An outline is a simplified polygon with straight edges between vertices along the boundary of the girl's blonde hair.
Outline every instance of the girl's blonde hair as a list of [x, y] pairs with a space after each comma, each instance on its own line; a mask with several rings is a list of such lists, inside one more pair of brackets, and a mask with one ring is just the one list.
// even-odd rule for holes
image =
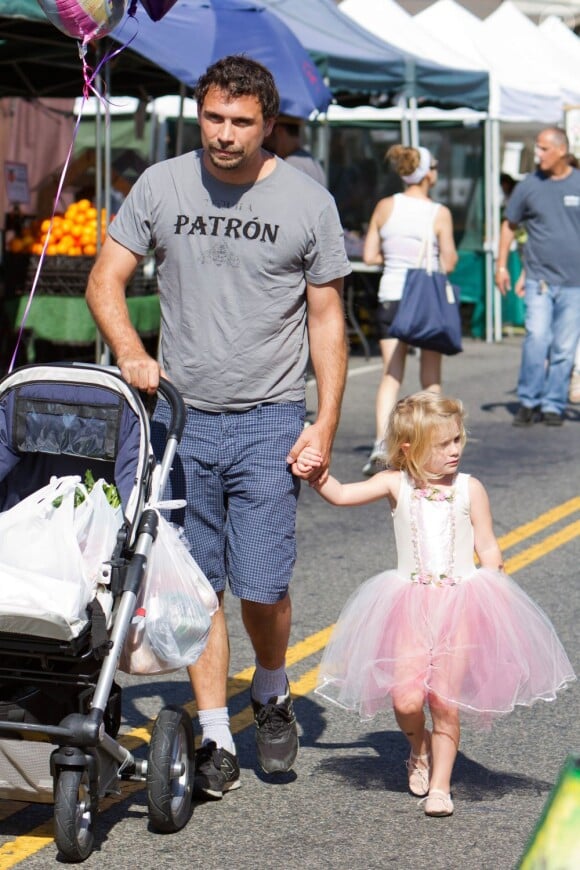
[[407, 471], [413, 479], [422, 482], [432, 475], [428, 474], [425, 465], [429, 458], [439, 428], [456, 421], [459, 426], [462, 448], [466, 441], [466, 433], [464, 423], [466, 415], [461, 401], [428, 391], [422, 391], [402, 399], [395, 406], [390, 417], [386, 438], [388, 462], [391, 468]]

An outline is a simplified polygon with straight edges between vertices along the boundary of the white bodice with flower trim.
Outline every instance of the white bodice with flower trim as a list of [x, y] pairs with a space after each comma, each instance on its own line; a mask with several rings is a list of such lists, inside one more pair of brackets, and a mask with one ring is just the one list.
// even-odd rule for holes
[[417, 490], [406, 472], [401, 472], [401, 482], [397, 507], [392, 511], [398, 558], [397, 572], [413, 581], [428, 585], [443, 586], [454, 585], [474, 573], [476, 569], [474, 561], [474, 535], [470, 515], [470, 505], [468, 484], [469, 474], [457, 473], [452, 489], [439, 489], [436, 485]]

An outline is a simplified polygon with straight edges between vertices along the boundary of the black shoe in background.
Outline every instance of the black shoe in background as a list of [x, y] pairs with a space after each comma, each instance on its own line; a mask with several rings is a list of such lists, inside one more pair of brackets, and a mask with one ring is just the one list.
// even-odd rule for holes
[[555, 412], [544, 412], [542, 415], [543, 422], [549, 426], [563, 426], [563, 417]]
[[512, 421], [512, 425], [518, 427], [526, 427], [533, 424], [535, 415], [535, 408], [531, 408], [520, 405], [516, 414]]
[[197, 799], [221, 799], [226, 792], [239, 788], [241, 784], [239, 764], [236, 756], [223, 748], [218, 748], [215, 742], [211, 741], [202, 745], [195, 753], [195, 769], [193, 793]]
[[287, 695], [279, 703], [277, 696], [271, 697], [265, 705], [251, 699], [256, 727], [256, 742], [258, 763], [265, 773], [284, 773], [289, 771], [292, 767], [297, 755], [299, 745], [296, 719], [288, 687]]

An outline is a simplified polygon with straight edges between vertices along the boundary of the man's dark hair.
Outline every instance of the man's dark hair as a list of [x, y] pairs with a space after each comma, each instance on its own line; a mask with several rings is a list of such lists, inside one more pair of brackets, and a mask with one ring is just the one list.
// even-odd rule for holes
[[210, 88], [215, 87], [226, 93], [233, 99], [243, 96], [254, 96], [260, 104], [264, 119], [269, 120], [275, 118], [279, 112], [279, 94], [273, 77], [269, 70], [257, 61], [242, 55], [230, 55], [213, 63], [199, 79], [195, 88], [194, 95], [200, 109]]
[[298, 122], [294, 122], [278, 121], [275, 126], [284, 128], [292, 137], [300, 137], [300, 125]]

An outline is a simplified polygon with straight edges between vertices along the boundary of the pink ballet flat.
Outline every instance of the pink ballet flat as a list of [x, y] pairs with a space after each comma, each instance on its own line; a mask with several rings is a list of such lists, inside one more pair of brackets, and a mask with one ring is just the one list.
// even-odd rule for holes
[[[416, 755], [412, 751], [406, 764], [408, 772], [408, 779], [409, 789], [413, 795], [420, 797], [426, 796], [429, 791], [429, 782], [431, 771], [431, 753]], [[418, 761], [425, 762], [428, 767], [416, 766]]]
[[453, 802], [450, 795], [439, 789], [432, 789], [424, 800], [424, 811], [427, 816], [434, 817], [441, 817], [453, 815], [454, 807]]

